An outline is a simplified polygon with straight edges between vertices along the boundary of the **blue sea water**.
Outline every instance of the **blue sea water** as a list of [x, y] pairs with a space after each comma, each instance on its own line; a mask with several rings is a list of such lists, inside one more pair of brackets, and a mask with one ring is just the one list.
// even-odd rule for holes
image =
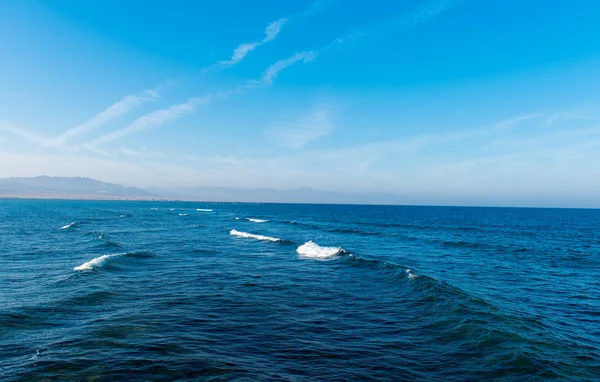
[[238, 380], [245, 381], [450, 380], [599, 380], [600, 371], [600, 210], [244, 204], [224, 203], [0, 200], [0, 379], [4, 381], [31, 380]]

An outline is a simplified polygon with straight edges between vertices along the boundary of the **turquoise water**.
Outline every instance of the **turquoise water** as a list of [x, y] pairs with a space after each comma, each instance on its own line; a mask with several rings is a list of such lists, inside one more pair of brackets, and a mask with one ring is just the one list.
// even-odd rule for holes
[[37, 201], [0, 200], [0, 379], [5, 380], [305, 380], [598, 380], [600, 367], [600, 210], [287, 205], [216, 203]]

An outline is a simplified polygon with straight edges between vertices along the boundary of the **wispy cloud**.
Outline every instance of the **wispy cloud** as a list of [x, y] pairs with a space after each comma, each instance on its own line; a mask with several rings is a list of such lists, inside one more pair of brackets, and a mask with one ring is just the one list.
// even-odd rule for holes
[[427, 1], [423, 3], [413, 12], [409, 14], [401, 20], [402, 22], [408, 26], [410, 26], [425, 22], [458, 5], [465, 1], [453, 0], [433, 0], [431, 1]]
[[[266, 84], [272, 84], [276, 78], [277, 78], [281, 71], [298, 62], [307, 63], [313, 60], [318, 57], [319, 53], [315, 51], [305, 51], [297, 53], [290, 57], [276, 62], [267, 68], [263, 74], [259, 83]], [[251, 81], [252, 84], [256, 84], [256, 81]]]
[[265, 29], [265, 37], [260, 41], [253, 42], [249, 43], [243, 43], [237, 46], [229, 60], [221, 61], [217, 66], [228, 67], [233, 66], [241, 61], [252, 51], [261, 45], [274, 40], [281, 30], [282, 27], [288, 22], [288, 18], [281, 18], [269, 24]]
[[596, 120], [600, 119], [600, 113], [597, 111], [600, 110], [600, 105], [596, 102], [591, 102], [593, 103], [588, 103], [574, 107], [568, 109], [555, 112], [548, 117], [546, 121], [547, 124], [551, 124], [562, 121], [587, 121]]
[[9, 133], [15, 135], [19, 136], [27, 141], [36, 145], [42, 146], [47, 144], [51, 139], [35, 134], [31, 133], [24, 129], [13, 124], [1, 121], [0, 122], [0, 131], [4, 131]]
[[288, 122], [280, 123], [264, 131], [263, 134], [273, 140], [278, 144], [284, 147], [296, 150], [301, 148], [310, 142], [328, 135], [334, 131], [335, 127], [330, 115], [330, 110], [322, 105], [317, 105], [304, 115], [292, 122]]
[[289, 20], [286, 18], [282, 18], [269, 24], [265, 29], [265, 37], [262, 41], [262, 43], [265, 43], [274, 40], [279, 33], [284, 24], [286, 24]]
[[422, 3], [415, 9], [410, 12], [404, 13], [384, 20], [380, 20], [374, 23], [367, 24], [352, 30], [344, 35], [336, 38], [322, 49], [321, 53], [333, 48], [337, 48], [347, 43], [361, 39], [369, 35], [378, 34], [386, 34], [393, 30], [401, 30], [409, 28], [428, 21], [457, 6], [464, 2], [464, 0], [430, 0]]
[[[209, 103], [215, 98], [226, 98], [222, 95], [218, 97], [194, 97], [182, 104], [176, 105], [144, 115], [122, 129], [103, 135], [83, 146], [92, 150], [99, 145], [114, 141], [128, 135], [167, 123], [184, 115], [193, 113], [198, 105], [204, 103]], [[358, 30], [336, 39], [331, 43], [319, 50], [310, 50], [297, 53], [285, 59], [277, 61], [268, 67], [262, 74], [260, 80], [250, 80], [237, 90], [249, 89], [257, 86], [273, 84], [282, 71], [298, 62], [305, 63], [311, 62], [321, 54], [333, 46], [343, 44], [346, 39], [366, 35], [365, 31]], [[259, 41], [241, 44], [235, 49], [231, 58], [218, 64], [222, 66], [230, 66], [240, 62], [252, 51], [261, 45], [275, 39], [289, 19], [282, 18], [269, 24], [265, 29], [265, 37]], [[449, 0], [439, 0], [426, 3], [416, 11], [401, 18], [401, 24], [411, 25], [428, 20], [454, 5], [457, 1]], [[279, 131], [281, 137], [287, 136], [289, 139], [282, 138], [290, 148], [301, 147], [312, 140], [327, 134], [329, 130], [323, 128], [311, 130], [290, 130], [286, 133]], [[108, 111], [111, 107], [87, 123], [76, 127], [64, 133], [62, 137], [68, 137], [95, 126], [98, 120], [102, 122], [104, 113], [111, 115]], [[327, 3], [318, 1], [310, 7], [316, 7], [311, 11], [306, 12], [304, 17], [317, 12]], [[129, 104], [135, 104], [134, 100], [128, 99], [123, 109], [127, 109]], [[270, 134], [278, 134], [274, 129]], [[117, 106], [114, 110], [121, 110]]]
[[167, 108], [155, 111], [147, 114], [139, 118], [124, 128], [101, 136], [85, 145], [86, 148], [94, 148], [101, 144], [104, 144], [119, 139], [128, 135], [152, 128], [153, 127], [162, 125], [179, 117], [194, 112], [199, 105], [210, 103], [212, 99], [211, 95], [203, 97], [194, 97], [189, 99], [184, 103], [173, 105]]
[[118, 153], [129, 157], [140, 158], [164, 158], [165, 156], [164, 154], [156, 151], [148, 150], [144, 145], [138, 149], [125, 148], [125, 146], [117, 151]]
[[503, 131], [509, 129], [518, 124], [531, 119], [538, 117], [542, 115], [541, 113], [531, 113], [523, 115], [522, 115], [502, 121], [494, 125], [495, 130]]
[[143, 91], [142, 93], [134, 95], [128, 95], [121, 100], [113, 104], [103, 111], [97, 114], [91, 119], [81, 124], [67, 130], [58, 136], [46, 142], [47, 145], [58, 146], [64, 145], [69, 140], [74, 137], [90, 131], [114, 119], [129, 113], [136, 108], [147, 102], [155, 100], [158, 98], [158, 93], [156, 89]]
[[305, 16], [311, 16], [321, 12], [328, 7], [335, 1], [333, 0], [315, 0], [303, 14]]
[[131, 149], [126, 148], [123, 148], [119, 149], [119, 151], [120, 153], [125, 155], [130, 156], [136, 157], [141, 155], [141, 153], [139, 151]]
[[[281, 71], [298, 62], [306, 63], [312, 61], [320, 55], [333, 48], [338, 47], [350, 40], [354, 40], [368, 35], [371, 30], [375, 28], [387, 28], [393, 25], [406, 28], [420, 23], [425, 22], [458, 4], [458, 0], [438, 0], [427, 2], [411, 13], [406, 14], [395, 18], [392, 22], [372, 24], [352, 31], [334, 40], [320, 49], [305, 51], [297, 53], [290, 57], [276, 62], [269, 67], [262, 75], [261, 81], [249, 81], [249, 85], [266, 84], [272, 84]], [[322, 3], [317, 1], [314, 4]]]

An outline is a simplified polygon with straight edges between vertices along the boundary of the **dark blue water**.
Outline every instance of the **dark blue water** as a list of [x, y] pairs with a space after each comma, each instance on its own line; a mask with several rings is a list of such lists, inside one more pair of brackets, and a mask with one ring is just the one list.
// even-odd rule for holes
[[[202, 203], [44, 201], [0, 200], [0, 380], [27, 380], [330, 380], [597, 380], [600, 372], [600, 210], [580, 210], [286, 205]], [[245, 233], [266, 236], [276, 241], [245, 237]], [[255, 223], [245, 218], [269, 220]]]

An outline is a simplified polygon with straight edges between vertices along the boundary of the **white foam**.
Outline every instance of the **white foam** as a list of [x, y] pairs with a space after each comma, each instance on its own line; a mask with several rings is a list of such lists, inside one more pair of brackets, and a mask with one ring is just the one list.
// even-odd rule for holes
[[414, 274], [412, 270], [411, 269], [407, 269], [406, 272], [408, 275], [409, 279], [413, 279], [419, 277], [418, 275]]
[[94, 268], [103, 266], [109, 259], [118, 256], [124, 255], [127, 253], [119, 253], [115, 254], [103, 255], [101, 256], [93, 259], [77, 267], [73, 268], [74, 270], [79, 271], [85, 271], [94, 269]]
[[268, 222], [268, 220], [260, 219], [250, 218], [246, 219], [251, 222], [258, 223], [264, 223]]
[[153, 207], [149, 209], [153, 210], [159, 210], [159, 208]]
[[179, 213], [179, 216], [188, 216], [188, 214], [183, 213]]
[[234, 229], [230, 231], [230, 235], [236, 236], [244, 238], [250, 238], [258, 240], [267, 241], [271, 241], [276, 242], [281, 241], [281, 239], [272, 237], [254, 234], [238, 231]]
[[73, 222], [69, 224], [62, 227], [61, 229], [68, 229], [76, 225], [77, 223], [78, 222]]
[[176, 209], [174, 208], [170, 208], [170, 211], [174, 211]]
[[126, 215], [120, 215], [120, 218], [126, 218]]
[[237, 217], [235, 217], [235, 220], [241, 220], [241, 218]]
[[345, 251], [340, 247], [324, 247], [320, 246], [312, 241], [310, 241], [297, 248], [297, 252], [300, 256], [312, 258], [318, 258], [322, 259], [334, 257], [339, 255]]
[[213, 212], [213, 210], [211, 209], [202, 209], [198, 208], [197, 210], [196, 208], [196, 211], [205, 212]]

